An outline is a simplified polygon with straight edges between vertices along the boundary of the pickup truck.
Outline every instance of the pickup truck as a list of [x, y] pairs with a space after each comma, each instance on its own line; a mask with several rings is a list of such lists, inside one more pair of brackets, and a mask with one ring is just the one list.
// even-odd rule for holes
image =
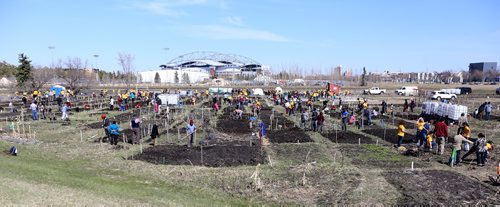
[[372, 87], [372, 88], [364, 90], [364, 94], [372, 94], [372, 95], [376, 94], [380, 95], [386, 93], [386, 89], [381, 89], [378, 87]]
[[433, 94], [432, 95], [431, 98], [434, 99], [438, 100], [445, 99], [451, 99], [453, 100], [457, 98], [458, 97], [454, 94], [449, 93], [444, 91], [435, 91], [431, 93]]

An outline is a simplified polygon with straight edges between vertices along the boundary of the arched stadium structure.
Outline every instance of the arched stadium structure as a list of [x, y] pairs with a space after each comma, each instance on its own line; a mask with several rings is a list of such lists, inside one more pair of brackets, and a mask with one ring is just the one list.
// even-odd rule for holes
[[157, 71], [140, 72], [142, 82], [149, 82], [153, 83], [157, 72], [162, 83], [169, 83], [175, 81], [174, 75], [176, 70], [179, 77], [179, 82], [182, 82], [180, 74], [188, 74], [192, 83], [202, 81], [209, 78], [225, 78], [248, 77], [254, 77], [261, 74], [265, 74], [269, 73], [269, 67], [262, 65], [258, 62], [250, 58], [241, 55], [204, 51], [198, 51], [185, 54], [177, 57], [173, 59], [166, 64], [160, 66], [161, 70]]

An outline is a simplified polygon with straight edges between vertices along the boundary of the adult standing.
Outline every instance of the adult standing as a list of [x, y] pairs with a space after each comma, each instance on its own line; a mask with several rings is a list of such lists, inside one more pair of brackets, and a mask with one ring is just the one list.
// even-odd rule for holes
[[317, 131], [322, 132], [323, 125], [325, 120], [325, 118], [323, 114], [323, 112], [320, 112], [317, 118]]
[[307, 127], [307, 122], [309, 119], [309, 112], [308, 114], [307, 109], [303, 109], [302, 111], [301, 118], [301, 126], [302, 126], [305, 131]]
[[101, 123], [103, 130], [104, 128], [105, 134], [105, 139], [109, 140], [108, 141], [108, 142], [112, 142], [110, 140], [110, 136], [108, 128], [110, 126], [110, 122], [108, 118], [107, 118], [105, 114], [102, 114], [101, 117], [102, 121], [102, 125]]
[[61, 109], [62, 115], [62, 120], [69, 120], [68, 111], [69, 107], [69, 103], [67, 103], [63, 105]]
[[454, 165], [458, 165], [460, 162], [461, 147], [463, 142], [471, 144], [473, 144], [473, 142], [465, 138], [464, 136], [460, 135], [455, 135], [454, 138], [453, 144], [453, 148], [456, 152], [456, 156], [455, 159], [452, 159]]
[[438, 154], [441, 155], [444, 153], [444, 147], [446, 143], [446, 139], [448, 136], [448, 127], [445, 123], [443, 118], [440, 118], [436, 124], [435, 125], [435, 136], [437, 137], [438, 145]]
[[478, 135], [477, 146], [477, 153], [476, 151], [477, 159], [477, 165], [481, 167], [484, 166], [486, 158], [487, 149], [486, 148], [486, 144], [487, 142], [484, 134], [483, 133], [479, 133]]
[[196, 130], [196, 126], [194, 124], [193, 120], [190, 120], [188, 125], [186, 127], [186, 132], [189, 140], [188, 141], [188, 145], [186, 145], [190, 148], [192, 147], [194, 138], [194, 134]]
[[32, 119], [34, 120], [38, 120], [38, 110], [37, 112], [38, 107], [36, 101], [35, 101], [31, 103], [30, 107], [32, 114]]
[[414, 110], [414, 109], [416, 106], [415, 100], [412, 98], [409, 106], [410, 108], [410, 110], [413, 114]]
[[341, 117], [342, 125], [342, 129], [343, 131], [347, 131], [347, 125], [348, 121], [349, 113], [346, 109], [342, 109]]
[[387, 104], [385, 100], [383, 100], [381, 106], [382, 104], [381, 115], [384, 115], [387, 111]]
[[311, 130], [316, 131], [317, 129], [317, 119], [319, 114], [318, 113], [316, 108], [314, 108], [311, 116]]
[[490, 102], [488, 102], [485, 106], [485, 118], [486, 120], [490, 120], [490, 116], [492, 111], [492, 106]]
[[156, 144], [156, 139], [159, 138], [160, 134], [159, 133], [158, 126], [155, 122], [152, 127], [150, 136], [151, 136], [152, 141], [152, 145], [155, 146]]
[[110, 110], [113, 111], [114, 109], [114, 103], [115, 101], [111, 95], [110, 97], [110, 103], [109, 101], [110, 106]]
[[115, 122], [117, 121], [113, 121], [111, 125], [108, 128], [108, 134], [110, 134], [110, 144], [113, 145], [117, 145], [118, 141], [119, 133], [119, 125]]
[[404, 104], [403, 112], [406, 112], [409, 106], [408, 101], [406, 98]]
[[131, 129], [133, 133], [132, 140], [132, 144], [138, 144], [140, 140], [141, 136], [140, 125], [141, 122], [139, 118], [137, 118], [133, 117], [131, 121], [129, 126]]

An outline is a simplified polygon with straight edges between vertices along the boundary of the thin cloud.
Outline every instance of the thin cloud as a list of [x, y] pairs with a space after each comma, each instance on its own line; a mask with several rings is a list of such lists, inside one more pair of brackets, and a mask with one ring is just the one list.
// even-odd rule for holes
[[224, 22], [231, 25], [240, 26], [244, 26], [244, 25], [243, 21], [241, 17], [229, 16], [224, 18]]
[[183, 16], [187, 14], [182, 8], [190, 6], [196, 6], [203, 5], [208, 1], [206, 0], [177, 0], [173, 1], [153, 1], [142, 3], [137, 3], [132, 7], [141, 10], [146, 11], [155, 15], [168, 16], [176, 17], [177, 16]]
[[[230, 27], [218, 25], [199, 25], [191, 27], [187, 30], [191, 35], [204, 37], [207, 38], [219, 40], [258, 40], [263, 41], [284, 42], [288, 42], [291, 40], [288, 38], [268, 31], [262, 30], [258, 30], [249, 28], [237, 27]], [[192, 31], [197, 31], [194, 35]]]

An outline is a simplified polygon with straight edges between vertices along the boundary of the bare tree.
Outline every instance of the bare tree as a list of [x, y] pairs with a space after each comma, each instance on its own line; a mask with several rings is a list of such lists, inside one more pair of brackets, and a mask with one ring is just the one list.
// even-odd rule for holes
[[51, 81], [53, 80], [53, 75], [55, 72], [56, 71], [48, 68], [42, 68], [39, 66], [37, 67], [35, 67], [33, 71], [32, 69], [32, 75], [33, 77], [31, 85], [33, 91], [34, 90], [40, 90], [43, 86], [47, 84]]
[[90, 71], [85, 69], [87, 67], [88, 61], [85, 61], [85, 63], [82, 63], [81, 59], [77, 57], [73, 58], [68, 57], [66, 61], [64, 62], [65, 68], [58, 69], [58, 76], [66, 83], [68, 87], [76, 93], [80, 93], [78, 92], [82, 89], [87, 88], [94, 82], [93, 72], [91, 69]]
[[125, 81], [127, 85], [127, 88], [130, 89], [130, 83], [132, 80], [131, 75], [132, 77], [133, 69], [133, 61], [134, 57], [130, 54], [126, 53], [120, 53], [122, 52], [118, 53], [118, 63], [122, 68], [123, 72], [125, 76]]

